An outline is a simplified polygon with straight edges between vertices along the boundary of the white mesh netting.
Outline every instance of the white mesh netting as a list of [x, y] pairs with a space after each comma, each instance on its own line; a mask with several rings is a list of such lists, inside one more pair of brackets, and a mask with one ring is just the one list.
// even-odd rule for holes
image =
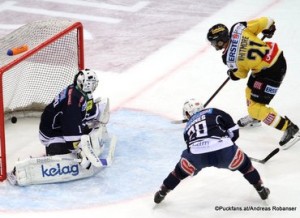
[[[0, 73], [3, 74], [3, 88], [2, 86], [4, 108], [6, 119], [17, 113], [27, 111], [39, 111], [43, 109], [46, 104], [50, 103], [56, 94], [67, 85], [72, 83], [74, 75], [78, 72], [79, 67], [78, 40], [78, 32], [76, 28], [58, 38], [57, 36], [66, 29], [75, 23], [68, 20], [54, 19], [53, 20], [37, 21], [23, 26], [0, 39]], [[24, 45], [28, 45], [29, 50], [20, 54], [11, 56], [7, 55], [7, 50]], [[38, 47], [43, 47], [29, 56], [28, 53]], [[13, 67], [6, 71], [4, 68], [13, 63]], [[19, 59], [23, 59], [19, 63], [15, 64]]]

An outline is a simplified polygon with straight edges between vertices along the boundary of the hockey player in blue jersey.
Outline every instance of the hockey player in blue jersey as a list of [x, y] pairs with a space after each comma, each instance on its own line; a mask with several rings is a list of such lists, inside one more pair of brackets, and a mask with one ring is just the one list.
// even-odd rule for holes
[[[112, 140], [108, 135], [106, 125], [109, 120], [109, 98], [93, 98], [93, 93], [96, 89], [98, 85], [98, 78], [95, 72], [88, 69], [78, 71], [74, 78], [74, 82], [61, 91], [45, 108], [42, 114], [39, 127], [39, 137], [46, 150], [46, 156], [34, 158], [30, 158], [18, 161], [13, 170], [8, 176], [9, 181], [13, 184], [23, 186], [34, 184], [38, 184], [64, 182], [89, 177], [98, 173], [101, 168], [107, 166], [113, 156], [116, 139]], [[100, 154], [103, 152], [105, 141], [109, 141], [109, 158], [100, 159]]]
[[263, 200], [267, 199], [270, 192], [269, 189], [263, 186], [261, 178], [258, 172], [253, 166], [249, 158], [235, 143], [239, 136], [239, 127], [234, 122], [231, 116], [224, 111], [214, 108], [210, 108], [204, 109], [203, 105], [198, 101], [194, 99], [190, 99], [184, 103], [183, 112], [184, 118], [188, 120], [184, 132], [184, 137], [187, 147], [182, 153], [181, 157], [175, 168], [164, 180], [160, 188], [160, 190], [155, 193], [154, 200], [155, 203], [160, 203], [170, 191], [174, 189], [180, 182], [182, 180], [189, 176], [193, 176], [206, 167], [225, 168], [234, 171], [238, 170], [250, 184], [254, 186], [259, 195]]

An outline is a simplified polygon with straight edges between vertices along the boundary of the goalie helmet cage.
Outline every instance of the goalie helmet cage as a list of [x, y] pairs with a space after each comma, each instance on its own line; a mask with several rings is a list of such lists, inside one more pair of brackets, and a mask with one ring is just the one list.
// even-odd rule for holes
[[[84, 56], [83, 27], [81, 23], [62, 19], [53, 19], [33, 22], [22, 26], [4, 37], [0, 39], [0, 138], [1, 147], [0, 150], [0, 181], [6, 180], [7, 174], [7, 165], [5, 135], [5, 122], [7, 122], [13, 117], [34, 117], [39, 116], [46, 105], [64, 88], [73, 82], [74, 76], [79, 70], [84, 69]], [[28, 50], [16, 55], [8, 55], [7, 50], [22, 46], [27, 44]]]

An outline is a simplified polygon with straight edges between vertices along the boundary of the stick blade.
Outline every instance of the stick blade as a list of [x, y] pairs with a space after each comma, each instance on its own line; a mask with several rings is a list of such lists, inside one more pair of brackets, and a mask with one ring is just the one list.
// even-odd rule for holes
[[251, 157], [249, 157], [251, 160], [259, 163], [264, 164], [275, 155], [281, 150], [278, 148], [275, 149], [270, 153], [263, 159], [259, 159]]
[[266, 162], [280, 151], [280, 150], [281, 149], [277, 148], [271, 152], [264, 160], [264, 162]]
[[176, 121], [171, 121], [172, 124], [180, 124], [185, 123], [188, 121], [186, 120], [174, 120]]

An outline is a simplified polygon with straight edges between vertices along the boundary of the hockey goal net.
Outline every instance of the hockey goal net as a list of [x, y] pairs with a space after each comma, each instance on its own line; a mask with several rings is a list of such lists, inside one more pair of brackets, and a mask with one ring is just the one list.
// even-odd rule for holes
[[[5, 144], [5, 125], [13, 117], [20, 118], [18, 117], [36, 116], [40, 115], [46, 104], [50, 103], [54, 97], [62, 89], [73, 81], [74, 76], [79, 70], [84, 68], [83, 28], [81, 23], [68, 20], [55, 19], [49, 20], [39, 21], [27, 24], [17, 29], [4, 37], [0, 39], [0, 111], [1, 115], [0, 120], [0, 141], [1, 145], [0, 156], [0, 181], [5, 180], [7, 176], [6, 153], [6, 146], [11, 146]], [[8, 55], [7, 50], [22, 46], [23, 45], [28, 46], [28, 50], [16, 55]]]

